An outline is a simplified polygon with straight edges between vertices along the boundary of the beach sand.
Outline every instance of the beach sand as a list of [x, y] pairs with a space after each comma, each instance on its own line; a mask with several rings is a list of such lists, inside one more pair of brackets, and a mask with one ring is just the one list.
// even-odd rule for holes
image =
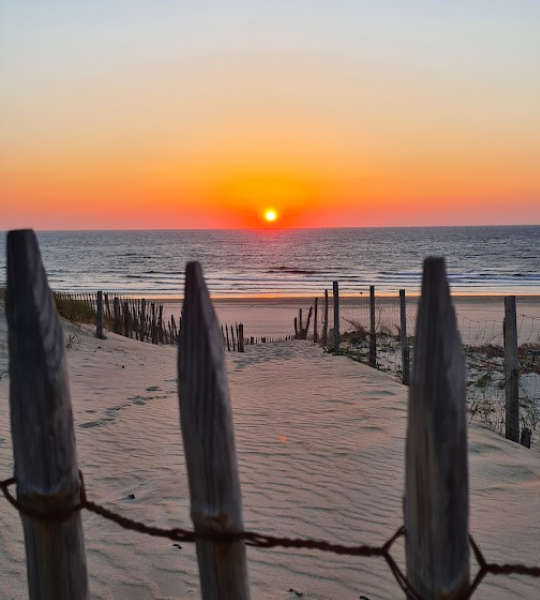
[[[298, 314], [299, 307], [303, 309], [305, 320], [309, 308], [313, 303], [313, 298], [248, 298], [226, 299], [221, 298], [213, 300], [218, 317], [222, 323], [232, 324], [243, 322], [246, 336], [262, 336], [283, 337], [294, 333], [293, 320]], [[465, 344], [502, 343], [502, 326], [504, 314], [504, 300], [502, 296], [454, 296], [453, 299], [461, 335]], [[540, 342], [540, 296], [517, 296], [517, 318], [519, 343]], [[354, 329], [350, 321], [360, 322], [364, 327], [369, 327], [369, 299], [366, 295], [359, 297], [342, 297], [340, 303], [341, 331]], [[397, 296], [381, 296], [376, 299], [376, 313], [377, 325], [381, 324], [394, 331], [400, 321], [399, 300]], [[414, 333], [418, 297], [412, 296], [407, 299], [407, 314], [409, 335]], [[181, 301], [164, 301], [164, 313], [166, 317], [172, 314], [177, 318], [181, 310]], [[322, 323], [323, 315], [324, 297], [319, 297], [318, 322]], [[329, 323], [333, 327], [332, 296], [330, 292]]]
[[[245, 354], [226, 354], [244, 505], [245, 528], [287, 536], [310, 536], [350, 544], [381, 544], [401, 525], [407, 389], [386, 374], [345, 358], [330, 355], [308, 342], [294, 341], [247, 347]], [[84, 473], [89, 497], [129, 517], [164, 527], [189, 526], [189, 495], [180, 434], [176, 390], [176, 350], [172, 347], [151, 346], [109, 333], [107, 340], [97, 340], [89, 327], [65, 324], [66, 339], [72, 341], [67, 352], [80, 467]], [[479, 425], [469, 425], [470, 529], [489, 560], [538, 564], [540, 553], [540, 448], [528, 450]], [[194, 547], [187, 543], [179, 550], [171, 542], [126, 531], [92, 514], [82, 512], [92, 599], [178, 599], [199, 597], [198, 575]], [[382, 559], [356, 559], [312, 551], [248, 549], [248, 565], [253, 600], [297, 598], [296, 590], [306, 599], [383, 599], [403, 597]], [[0, 599], [17, 600], [27, 597], [23, 538], [18, 514], [0, 498]], [[475, 599], [540, 598], [540, 581], [522, 577], [489, 576], [475, 595]], [[4, 375], [0, 380], [0, 478], [13, 474], [8, 403], [9, 379]], [[0, 319], [0, 374], [6, 364], [5, 323]], [[403, 545], [399, 542], [393, 555], [403, 562]]]

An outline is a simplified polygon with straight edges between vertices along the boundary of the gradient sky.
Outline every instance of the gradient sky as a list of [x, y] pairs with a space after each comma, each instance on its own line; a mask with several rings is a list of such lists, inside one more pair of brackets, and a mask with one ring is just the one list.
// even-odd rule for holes
[[218, 1], [156, 0], [37, 2], [0, 0], [0, 92], [1, 98], [0, 229], [28, 226], [43, 229], [237, 227], [259, 226], [264, 208], [276, 208], [281, 227], [540, 223], [540, 2], [536, 0], [393, 0]]

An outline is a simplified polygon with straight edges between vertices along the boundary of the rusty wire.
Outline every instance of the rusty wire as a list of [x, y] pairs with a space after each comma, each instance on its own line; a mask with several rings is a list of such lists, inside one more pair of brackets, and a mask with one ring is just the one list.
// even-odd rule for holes
[[[41, 512], [24, 505], [8, 489], [17, 482], [14, 476], [0, 482], [0, 487], [6, 499], [23, 515], [40, 520], [61, 522], [71, 517], [74, 513], [85, 509], [115, 523], [125, 529], [156, 537], [164, 538], [177, 542], [191, 543], [202, 540], [224, 543], [243, 541], [246, 545], [259, 548], [300, 548], [351, 556], [376, 557], [384, 558], [392, 574], [408, 600], [422, 600], [421, 596], [411, 585], [390, 553], [391, 547], [397, 539], [406, 535], [404, 526], [400, 526], [394, 534], [381, 546], [359, 545], [344, 545], [320, 539], [280, 537], [247, 530], [227, 533], [211, 532], [198, 532], [181, 528], [162, 528], [148, 525], [140, 521], [128, 518], [88, 499], [82, 472], [79, 471], [80, 481], [80, 502], [72, 507], [62, 510]], [[487, 574], [498, 575], [509, 575], [514, 574], [540, 578], [540, 567], [534, 567], [516, 563], [488, 563], [472, 536], [468, 537], [479, 568], [477, 573], [465, 594], [465, 598], [471, 598], [474, 593]]]

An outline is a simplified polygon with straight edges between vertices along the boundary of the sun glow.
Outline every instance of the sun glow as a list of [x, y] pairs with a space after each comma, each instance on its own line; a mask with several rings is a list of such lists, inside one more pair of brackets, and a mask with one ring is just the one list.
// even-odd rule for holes
[[278, 216], [276, 211], [273, 209], [266, 209], [264, 213], [264, 218], [267, 222], [272, 223], [270, 222], [275, 222]]

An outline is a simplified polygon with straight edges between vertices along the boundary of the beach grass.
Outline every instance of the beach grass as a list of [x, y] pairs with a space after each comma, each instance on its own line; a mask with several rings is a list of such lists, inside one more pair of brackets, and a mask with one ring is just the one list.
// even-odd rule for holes
[[68, 293], [53, 293], [57, 309], [60, 316], [72, 322], [85, 323], [95, 323], [96, 319], [96, 312], [88, 302], [82, 299], [77, 298]]

